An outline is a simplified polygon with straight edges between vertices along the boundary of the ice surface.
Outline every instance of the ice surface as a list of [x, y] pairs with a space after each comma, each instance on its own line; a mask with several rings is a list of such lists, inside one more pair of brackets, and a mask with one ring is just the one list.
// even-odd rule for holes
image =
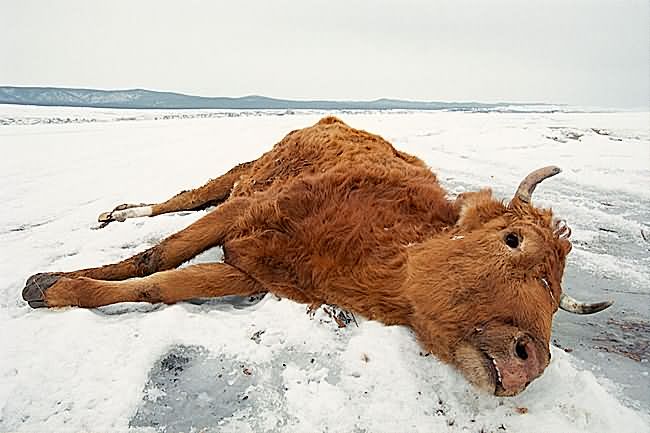
[[[261, 301], [237, 298], [171, 305], [124, 304], [97, 309], [30, 310], [19, 296], [26, 278], [35, 272], [73, 269], [113, 262], [143, 250], [199, 218], [204, 212], [135, 219], [92, 231], [98, 214], [124, 202], [157, 202], [221, 174], [239, 162], [255, 159], [291, 130], [315, 123], [324, 113], [229, 112], [191, 117], [185, 112], [155, 112], [73, 109], [84, 122], [56, 123], [43, 120], [69, 117], [72, 109], [0, 106], [0, 205], [0, 431], [213, 431], [340, 431], [639, 432], [650, 431], [650, 274], [650, 228], [650, 129], [648, 113], [547, 113], [345, 112], [337, 114], [350, 124], [382, 135], [398, 147], [426, 159], [451, 194], [490, 185], [499, 196], [509, 197], [522, 177], [534, 168], [555, 163], [565, 171], [537, 188], [536, 203], [551, 207], [572, 226], [574, 246], [565, 276], [565, 289], [576, 297], [592, 300], [611, 297], [617, 303], [605, 312], [585, 318], [558, 312], [554, 328], [553, 361], [543, 376], [516, 398], [498, 398], [478, 394], [452, 369], [421, 352], [410, 330], [358, 319], [359, 325], [340, 329], [320, 310], [312, 320], [301, 305], [267, 295]], [[195, 261], [219, 261], [222, 251], [213, 248]]]

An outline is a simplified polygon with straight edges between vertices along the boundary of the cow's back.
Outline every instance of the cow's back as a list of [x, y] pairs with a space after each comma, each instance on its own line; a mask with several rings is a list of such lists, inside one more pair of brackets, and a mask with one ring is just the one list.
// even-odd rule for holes
[[264, 191], [278, 185], [285, 185], [292, 179], [302, 176], [311, 176], [329, 171], [336, 168], [353, 171], [360, 166], [374, 166], [401, 169], [407, 166], [414, 166], [428, 171], [435, 182], [435, 177], [420, 159], [397, 150], [388, 142], [381, 137], [364, 131], [351, 128], [336, 117], [330, 116], [322, 119], [313, 126], [291, 132], [254, 163], [248, 174], [242, 177], [232, 192], [232, 196], [249, 196], [257, 192]]

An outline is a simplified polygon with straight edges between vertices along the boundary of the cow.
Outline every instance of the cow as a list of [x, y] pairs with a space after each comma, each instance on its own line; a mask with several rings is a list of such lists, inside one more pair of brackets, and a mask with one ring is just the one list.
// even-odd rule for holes
[[[385, 324], [410, 326], [425, 351], [458, 369], [474, 386], [498, 396], [516, 396], [549, 365], [552, 318], [559, 308], [578, 314], [596, 313], [612, 305], [611, 301], [589, 304], [577, 301], [563, 292], [561, 284], [567, 255], [571, 251], [570, 228], [549, 210], [532, 206], [531, 197], [538, 183], [561, 172], [558, 167], [544, 167], [526, 175], [509, 203], [494, 198], [489, 188], [462, 193], [452, 200], [423, 160], [398, 150], [381, 137], [349, 126], [335, 117], [325, 117], [313, 126], [291, 132], [257, 160], [239, 165], [200, 188], [183, 192], [160, 204], [121, 205], [99, 216], [102, 225], [131, 218], [217, 206], [193, 224], [143, 252], [115, 264], [68, 272], [39, 273], [28, 278], [22, 296], [32, 308], [74, 306], [91, 308], [124, 301], [170, 304], [194, 298], [234, 295], [250, 296], [264, 291], [310, 306], [311, 310], [325, 303]], [[215, 245], [223, 247], [223, 262], [176, 267]]]

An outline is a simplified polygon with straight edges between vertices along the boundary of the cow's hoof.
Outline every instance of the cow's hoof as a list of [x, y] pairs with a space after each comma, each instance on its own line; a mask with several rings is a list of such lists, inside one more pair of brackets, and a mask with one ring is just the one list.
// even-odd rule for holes
[[46, 291], [60, 279], [62, 275], [55, 273], [40, 273], [32, 276], [27, 280], [25, 287], [22, 292], [23, 299], [28, 302], [29, 306], [33, 308], [40, 308], [48, 306], [45, 297]]
[[108, 223], [116, 221], [121, 222], [125, 221], [126, 219], [125, 217], [114, 214], [121, 209], [114, 209], [113, 211], [109, 212], [104, 212], [100, 214], [98, 218], [98, 222], [107, 225]]
[[107, 223], [113, 221], [112, 216], [112, 212], [104, 212], [100, 214], [98, 218], [98, 222], [102, 223], [106, 222]]
[[104, 212], [98, 216], [98, 222], [100, 223], [100, 227], [98, 228], [102, 228], [109, 224], [109, 223], [117, 221], [118, 222], [122, 222], [126, 220], [126, 218], [122, 217], [115, 216], [114, 212], [119, 209], [116, 209], [110, 212]]
[[122, 204], [115, 207], [112, 211], [108, 212], [104, 212], [100, 214], [98, 218], [98, 222], [102, 223], [102, 227], [104, 227], [111, 222], [117, 221], [122, 222], [126, 220], [124, 213], [117, 211], [123, 211], [129, 209], [146, 206], [151, 206], [142, 202], [141, 204]]

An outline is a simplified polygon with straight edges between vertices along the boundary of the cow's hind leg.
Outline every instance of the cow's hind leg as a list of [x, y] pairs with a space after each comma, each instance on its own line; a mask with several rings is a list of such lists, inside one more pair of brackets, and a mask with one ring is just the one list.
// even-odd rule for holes
[[55, 277], [56, 279], [44, 293], [41, 299], [37, 299], [29, 302], [31, 307], [51, 307], [74, 306], [92, 308], [122, 302], [145, 302], [170, 304], [189, 299], [233, 295], [246, 296], [265, 291], [263, 287], [255, 280], [243, 272], [232, 266], [225, 263], [212, 263], [195, 265], [180, 269], [159, 272], [143, 278], [137, 278], [121, 281], [107, 281], [88, 278], [70, 278], [65, 276]]
[[123, 204], [116, 207], [111, 211], [102, 213], [98, 218], [103, 227], [114, 221], [123, 221], [127, 219], [148, 216], [154, 216], [162, 214], [183, 211], [196, 211], [220, 204], [229, 197], [235, 183], [244, 175], [248, 173], [254, 162], [240, 164], [221, 176], [208, 182], [199, 188], [179, 193], [166, 201], [158, 204]]
[[77, 278], [98, 280], [117, 281], [135, 277], [143, 277], [161, 271], [172, 269], [210, 248], [223, 243], [234, 222], [249, 205], [249, 200], [244, 198], [235, 198], [229, 200], [185, 229], [165, 239], [159, 244], [145, 251], [120, 262], [100, 267], [68, 272], [43, 273], [34, 275], [27, 280], [23, 293], [23, 298], [34, 306], [39, 306], [52, 286], [56, 285], [61, 279], [69, 280]]

